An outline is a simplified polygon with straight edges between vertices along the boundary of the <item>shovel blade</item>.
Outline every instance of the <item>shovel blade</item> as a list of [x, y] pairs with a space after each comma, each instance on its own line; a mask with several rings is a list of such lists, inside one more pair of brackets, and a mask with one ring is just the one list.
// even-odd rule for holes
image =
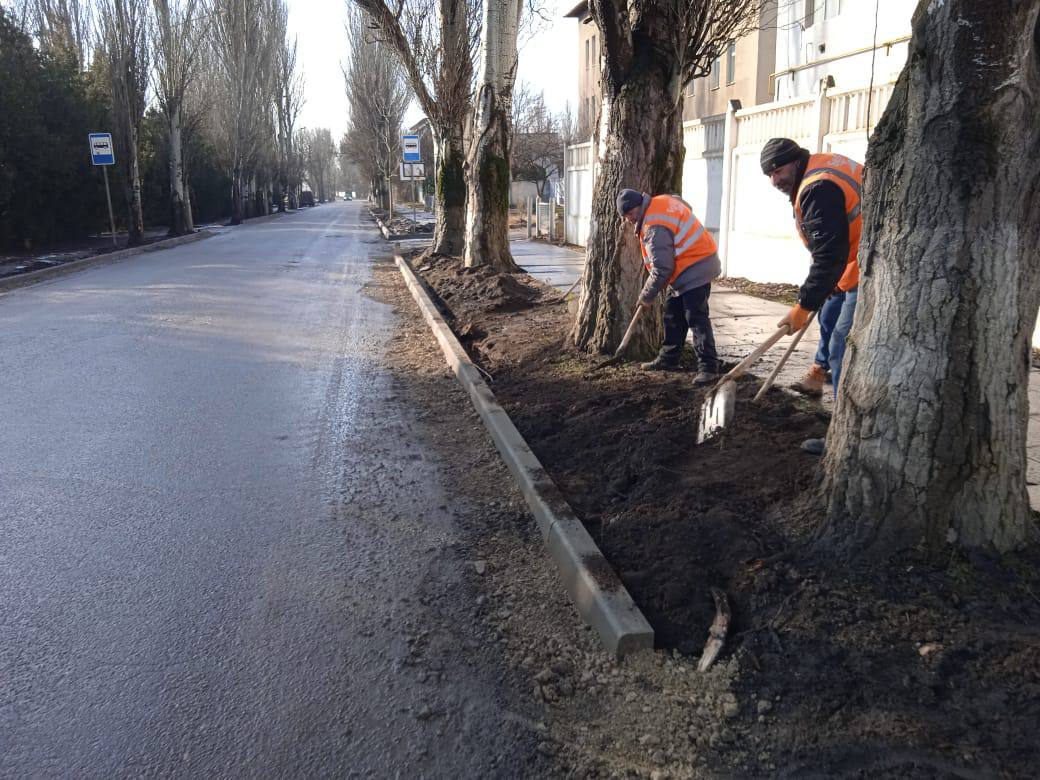
[[736, 385], [734, 381], [725, 381], [708, 394], [702, 407], [697, 438], [697, 444], [702, 443], [712, 438], [735, 417]]

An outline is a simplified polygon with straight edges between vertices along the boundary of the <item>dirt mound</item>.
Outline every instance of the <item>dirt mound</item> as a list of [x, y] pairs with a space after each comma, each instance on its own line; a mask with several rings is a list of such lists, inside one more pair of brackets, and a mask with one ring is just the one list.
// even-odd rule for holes
[[515, 312], [530, 308], [535, 302], [551, 296], [551, 289], [526, 274], [502, 274], [487, 266], [467, 269], [459, 258], [425, 252], [411, 262], [420, 272], [457, 319], [464, 323], [472, 317], [489, 313]]

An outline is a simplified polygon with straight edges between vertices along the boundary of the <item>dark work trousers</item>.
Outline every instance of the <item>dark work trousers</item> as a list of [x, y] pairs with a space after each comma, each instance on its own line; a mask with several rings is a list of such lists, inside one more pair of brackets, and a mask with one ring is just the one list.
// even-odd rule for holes
[[709, 315], [708, 301], [711, 287], [710, 283], [690, 290], [680, 295], [671, 295], [666, 301], [664, 315], [664, 324], [665, 336], [660, 352], [661, 360], [671, 364], [678, 364], [688, 331], [692, 330], [694, 347], [698, 359], [700, 371], [717, 372], [718, 361], [714, 337]]

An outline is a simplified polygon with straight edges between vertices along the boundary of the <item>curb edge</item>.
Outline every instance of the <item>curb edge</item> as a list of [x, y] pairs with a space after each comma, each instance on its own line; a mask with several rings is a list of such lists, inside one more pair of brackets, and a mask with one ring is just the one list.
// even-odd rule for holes
[[394, 259], [412, 295], [441, 347], [448, 364], [467, 393], [519, 487], [540, 529], [543, 540], [580, 615], [599, 635], [604, 647], [617, 658], [654, 648], [654, 631], [608, 562], [504, 410], [431, 300], [422, 282], [401, 255], [395, 252]]

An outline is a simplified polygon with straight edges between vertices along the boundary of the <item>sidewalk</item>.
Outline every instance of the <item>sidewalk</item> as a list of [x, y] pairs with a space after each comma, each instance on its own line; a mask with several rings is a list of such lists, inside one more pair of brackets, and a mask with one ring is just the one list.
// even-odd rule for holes
[[511, 249], [514, 261], [529, 274], [564, 292], [580, 278], [584, 268], [585, 254], [576, 250], [551, 244], [545, 241], [527, 240], [525, 228], [510, 231]]

